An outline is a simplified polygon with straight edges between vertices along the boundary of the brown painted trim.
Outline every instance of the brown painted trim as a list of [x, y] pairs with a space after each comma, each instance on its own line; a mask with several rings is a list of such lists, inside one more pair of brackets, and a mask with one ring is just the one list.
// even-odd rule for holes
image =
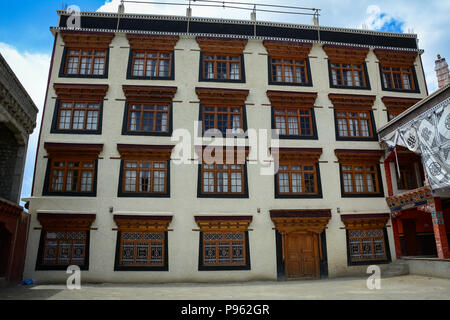
[[196, 41], [199, 46], [201, 50], [204, 54], [217, 54], [222, 53], [228, 55], [242, 54], [244, 49], [247, 45], [248, 39], [225, 38], [217, 37], [205, 37], [197, 36]]
[[44, 144], [44, 148], [48, 151], [53, 150], [57, 152], [59, 148], [62, 151], [69, 149], [93, 150], [100, 151], [103, 149], [103, 144], [90, 144], [70, 143], [61, 143], [49, 142], [45, 142]]
[[64, 43], [66, 47], [75, 48], [85, 47], [90, 48], [108, 48], [111, 42], [115, 35], [114, 33], [110, 33], [106, 32], [105, 33], [93, 32], [73, 31], [65, 30], [60, 32], [63, 39]]
[[269, 149], [272, 153], [273, 150], [274, 152], [279, 151], [280, 153], [285, 152], [308, 153], [322, 153], [324, 149], [320, 148], [294, 148], [288, 147], [274, 148], [270, 147]]
[[341, 214], [341, 219], [342, 221], [346, 220], [355, 219], [373, 219], [386, 218], [390, 218], [390, 214], [388, 213], [382, 213], [380, 214]]
[[133, 33], [127, 33], [126, 36], [131, 48], [134, 49], [144, 50], [167, 51], [172, 51], [179, 40], [179, 36], [159, 35], [153, 35]]
[[406, 66], [410, 67], [414, 65], [415, 60], [418, 54], [417, 52], [407, 51], [402, 50], [380, 49], [374, 49], [374, 52], [379, 61], [381, 65], [386, 66], [394, 65], [395, 66]]
[[174, 145], [146, 145], [128, 144], [117, 144], [117, 149], [136, 149], [143, 150], [141, 149], [150, 150], [171, 150], [176, 146]]
[[270, 101], [272, 106], [295, 106], [299, 107], [302, 106], [313, 107], [317, 97], [317, 92], [303, 92], [283, 91], [267, 90], [266, 94]]
[[312, 47], [312, 43], [305, 43], [289, 41], [263, 40], [263, 44], [268, 52], [268, 55], [272, 58], [280, 58], [301, 59], [306, 59]]
[[77, 219], [93, 219], [93, 221], [96, 217], [96, 214], [69, 214], [51, 213], [50, 213], [41, 212], [37, 213], [37, 218], [38, 220], [43, 219], [72, 219], [70, 218]]
[[155, 216], [145, 215], [147, 216], [135, 215], [121, 215], [115, 214], [113, 217], [114, 220], [157, 220], [172, 221], [173, 217], [174, 216], [161, 215]]
[[380, 157], [383, 155], [384, 155], [384, 150], [376, 150], [370, 149], [372, 150], [358, 149], [334, 149], [335, 153], [339, 153], [358, 154], [371, 154], [378, 155], [379, 153]]
[[177, 91], [177, 87], [171, 86], [154, 86], [132, 85], [121, 85], [125, 96], [128, 101], [157, 101], [172, 102], [173, 98]]
[[270, 210], [270, 217], [272, 218], [283, 217], [303, 217], [307, 218], [312, 217], [310, 218], [323, 217], [331, 217], [331, 209], [282, 209], [276, 210]]
[[196, 221], [200, 221], [219, 220], [232, 220], [230, 221], [237, 220], [241, 220], [252, 221], [253, 217], [254, 216], [194, 216], [195, 220]]

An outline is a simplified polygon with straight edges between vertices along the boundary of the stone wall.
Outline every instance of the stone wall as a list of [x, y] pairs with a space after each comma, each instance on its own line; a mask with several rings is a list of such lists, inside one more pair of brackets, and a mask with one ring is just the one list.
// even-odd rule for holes
[[17, 202], [17, 195], [12, 195], [13, 180], [15, 177], [15, 167], [16, 167], [18, 151], [20, 146], [18, 144], [13, 134], [4, 124], [0, 123], [0, 198], [4, 198], [13, 202]]

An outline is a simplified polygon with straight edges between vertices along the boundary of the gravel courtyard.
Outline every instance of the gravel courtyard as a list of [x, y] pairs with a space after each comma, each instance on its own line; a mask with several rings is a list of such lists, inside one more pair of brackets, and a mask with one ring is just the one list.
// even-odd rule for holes
[[327, 299], [345, 300], [360, 299], [366, 300], [389, 299], [411, 300], [420, 299], [438, 299], [450, 300], [450, 279], [434, 278], [415, 275], [409, 275], [381, 279], [381, 289], [369, 290], [366, 285], [366, 278], [345, 278], [309, 281], [285, 281], [281, 282], [261, 281], [234, 283], [179, 283], [157, 284], [82, 284], [81, 289], [68, 290], [65, 285], [33, 285], [29, 286], [13, 285], [0, 287], [0, 300], [16, 299], [27, 300], [39, 299], [44, 300], [66, 300], [70, 299], [83, 300], [114, 299], [185, 300], [212, 300], [216, 299], [227, 300], [285, 300], [294, 299], [298, 300]]

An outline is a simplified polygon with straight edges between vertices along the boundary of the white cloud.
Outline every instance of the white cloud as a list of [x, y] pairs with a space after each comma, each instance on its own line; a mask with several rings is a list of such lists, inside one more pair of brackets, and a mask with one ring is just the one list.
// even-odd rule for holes
[[27, 197], [31, 195], [31, 190], [33, 175], [36, 151], [42, 112], [44, 103], [51, 56], [45, 53], [34, 53], [26, 52], [22, 53], [12, 46], [5, 43], [0, 42], [0, 52], [7, 62], [25, 89], [32, 99], [39, 110], [37, 118], [37, 125], [32, 134], [29, 138], [29, 142], [24, 175], [21, 197]]
[[[450, 1], [443, 1], [431, 0], [425, 2], [421, 0], [377, 0], [375, 5], [373, 0], [352, 1], [348, 0], [302, 0], [301, 7], [321, 8], [320, 25], [353, 28], [361, 28], [364, 22], [369, 29], [376, 30], [394, 23], [393, 28], [406, 32], [413, 29], [419, 40], [419, 48], [425, 51], [422, 58], [428, 88], [430, 93], [437, 89], [437, 81], [434, 69], [434, 62], [438, 53], [450, 60], [450, 35], [447, 31], [448, 27], [448, 12], [450, 12]], [[125, 3], [125, 13], [137, 13], [171, 15], [185, 15], [185, 6], [160, 5], [141, 3]], [[193, 7], [193, 16], [245, 19], [249, 20], [249, 11], [203, 7]], [[263, 20], [294, 23], [311, 24], [311, 16], [285, 15], [257, 12], [257, 20]], [[97, 11], [103, 11], [116, 12], [120, 0], [108, 0]], [[283, 0], [282, 5], [291, 6], [299, 6], [298, 0]], [[159, 2], [168, 2], [187, 3], [187, 1], [179, 0], [159, 0]], [[258, 4], [276, 3], [272, 0], [258, 0]], [[146, 0], [137, 0], [143, 2]]]

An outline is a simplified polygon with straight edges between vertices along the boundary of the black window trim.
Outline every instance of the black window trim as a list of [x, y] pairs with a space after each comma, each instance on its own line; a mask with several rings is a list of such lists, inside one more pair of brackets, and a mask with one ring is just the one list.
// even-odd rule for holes
[[240, 194], [232, 194], [210, 193], [203, 193], [202, 188], [202, 163], [198, 163], [198, 170], [197, 193], [197, 198], [217, 198], [228, 199], [245, 198], [249, 198], [248, 180], [247, 165], [247, 160], [244, 165], [244, 189], [245, 187], [244, 193]]
[[415, 87], [415, 89], [413, 90], [399, 89], [395, 89], [393, 88], [389, 89], [384, 87], [383, 79], [382, 64], [378, 62], [379, 67], [379, 71], [381, 86], [382, 91], [398, 92], [411, 93], [420, 93], [419, 85], [418, 83], [415, 65], [411, 65], [410, 67], [412, 71], [412, 76]]
[[[166, 160], [167, 171], [166, 182], [166, 192], [164, 193], [148, 193], [130, 192], [126, 192], [122, 191], [122, 187], [124, 166], [124, 161], [122, 158], [120, 165], [119, 181], [118, 186], [118, 190], [117, 197], [132, 198], [170, 198], [170, 160]], [[142, 159], [136, 159], [136, 161], [137, 161]]]
[[[318, 134], [315, 115], [314, 106], [310, 107], [307, 108], [311, 110], [311, 118], [312, 120], [311, 127], [313, 131], [313, 136], [295, 135], [287, 135], [289, 134], [283, 135], [279, 134], [279, 139], [284, 139], [305, 140], [318, 140]], [[275, 107], [271, 106], [271, 128], [272, 130], [276, 130], [276, 126], [274, 108]], [[300, 108], [304, 108], [305, 110], [305, 107], [297, 107]]]
[[[51, 271], [60, 270], [67, 270], [68, 266], [74, 264], [60, 265], [47, 265], [42, 263], [44, 243], [45, 241], [45, 233], [48, 232], [44, 229], [41, 230], [38, 252], [35, 267], [35, 271], [43, 271], [47, 270]], [[83, 265], [78, 265], [80, 268], [80, 270], [89, 270], [89, 258], [90, 236], [90, 229], [85, 230], [86, 234], [85, 251], [85, 259]], [[64, 231], [65, 232], [73, 232], [71, 231]]]
[[[122, 231], [118, 230], [117, 233], [116, 244], [114, 266], [114, 271], [169, 271], [169, 266], [168, 243], [168, 233], [166, 230], [164, 233], [165, 240], [164, 243], [164, 249], [163, 247], [165, 257], [163, 266], [126, 266], [120, 265], [120, 240]], [[147, 233], [153, 233], [152, 231]], [[129, 232], [134, 232], [133, 230]]]
[[[247, 118], [246, 105], [244, 104], [241, 106], [242, 110], [243, 132], [242, 134], [238, 133], [231, 134], [230, 137], [237, 138], [248, 138], [247, 132], [248, 128], [247, 123]], [[198, 121], [201, 122], [202, 126], [201, 131], [199, 126], [198, 129], [197, 136], [200, 137], [211, 137], [216, 136], [213, 134], [209, 135], [205, 135], [204, 133], [203, 114], [203, 104], [199, 103], [199, 114]], [[227, 133], [221, 132], [223, 138], [225, 138]]]
[[245, 231], [245, 237], [246, 259], [246, 265], [236, 266], [207, 266], [203, 265], [202, 260], [203, 262], [203, 232], [199, 232], [199, 254], [198, 267], [198, 271], [221, 271], [244, 270], [251, 270], [250, 253], [249, 242], [248, 231]]
[[203, 52], [200, 52], [199, 65], [199, 74], [198, 81], [201, 82], [213, 82], [234, 83], [246, 83], [245, 66], [244, 57], [244, 53], [240, 54], [240, 58], [241, 66], [240, 64], [241, 72], [241, 79], [236, 80], [232, 79], [207, 79], [203, 77], [204, 66], [203, 61]]
[[349, 235], [349, 231], [347, 228], [346, 231], [347, 261], [347, 265], [350, 266], [372, 265], [383, 264], [387, 264], [391, 263], [391, 256], [389, 244], [389, 240], [386, 227], [385, 227], [381, 230], [383, 230], [385, 246], [386, 254], [386, 260], [372, 260], [353, 262], [350, 257]]
[[328, 60], [328, 66], [329, 84], [330, 88], [345, 89], [367, 90], [371, 90], [371, 88], [369, 76], [366, 63], [364, 60], [363, 64], [363, 70], [366, 81], [366, 86], [364, 87], [352, 86], [334, 85], [332, 80], [331, 63], [329, 59]]
[[381, 168], [379, 163], [378, 162], [375, 164], [377, 171], [377, 176], [379, 183], [379, 187], [380, 189], [378, 193], [356, 193], [348, 194], [350, 193], [345, 193], [343, 177], [342, 169], [342, 165], [340, 162], [339, 165], [340, 182], [341, 188], [341, 197], [344, 198], [381, 198], [385, 197], [384, 194], [383, 182], [381, 172]]
[[66, 196], [72, 197], [70, 196], [77, 197], [96, 197], [97, 195], [98, 168], [98, 159], [91, 159], [95, 161], [95, 167], [93, 180], [93, 188], [92, 192], [66, 192], [68, 191], [61, 192], [49, 191], [50, 183], [50, 174], [51, 168], [52, 158], [48, 158], [46, 171], [43, 188], [42, 196], [63, 196], [68, 197]]
[[316, 162], [315, 164], [316, 168], [317, 180], [317, 194], [283, 194], [279, 193], [278, 178], [278, 173], [274, 175], [275, 197], [275, 199], [309, 199], [307, 198], [316, 199], [322, 199], [323, 197], [321, 182], [319, 163], [320, 162]]
[[[133, 57], [133, 53], [134, 49], [130, 48], [129, 53], [129, 57], [128, 61], [126, 79], [129, 80], [175, 80], [175, 50], [171, 50], [171, 73], [168, 77], [152, 76], [134, 76], [133, 73], [132, 67]], [[159, 51], [157, 50], [148, 50], [151, 51]]]
[[[65, 46], [63, 52], [60, 69], [59, 73], [59, 77], [62, 78], [81, 78], [81, 79], [85, 78], [102, 79], [108, 79], [109, 64], [110, 48], [106, 48], [105, 65], [105, 71], [103, 75], [92, 75], [70, 74], [66, 74], [65, 72], [65, 68], [67, 56], [67, 50], [72, 48]], [[95, 49], [97, 48], [93, 48], [91, 49]]]
[[56, 99], [52, 121], [50, 133], [55, 134], [84, 134], [101, 135], [102, 133], [103, 112], [104, 102], [103, 100], [99, 101], [99, 106], [100, 108], [99, 113], [99, 117], [98, 121], [97, 130], [90, 130], [82, 129], [84, 130], [68, 129], [58, 129], [57, 127], [59, 110], [61, 101], [60, 99]]
[[[137, 136], [172, 136], [173, 130], [173, 102], [169, 102], [169, 110], [168, 127], [168, 131], [166, 132], [162, 132], [154, 131], [150, 132], [136, 131], [129, 131], [128, 128], [128, 113], [129, 115], [128, 108], [130, 107], [130, 103], [127, 101], [125, 102], [122, 129], [122, 135]], [[147, 103], [152, 104], [151, 100]]]
[[304, 84], [303, 83], [283, 82], [277, 82], [272, 80], [271, 57], [269, 54], [267, 59], [268, 67], [268, 83], [269, 85], [290, 86], [298, 86], [309, 87], [313, 87], [312, 77], [310, 64], [309, 57], [306, 57], [305, 60], [306, 65], [307, 79], [308, 83]]
[[[370, 119], [372, 127], [373, 133], [373, 137], [361, 138], [363, 137], [357, 137], [353, 138], [349, 137], [340, 137], [339, 135], [339, 131], [337, 117], [337, 112], [336, 108], [333, 108], [334, 114], [335, 129], [335, 133], [336, 141], [378, 141], [378, 135], [375, 122], [374, 116], [373, 109], [368, 110], [364, 110], [364, 112], [370, 111]], [[338, 110], [340, 110], [339, 107]]]

